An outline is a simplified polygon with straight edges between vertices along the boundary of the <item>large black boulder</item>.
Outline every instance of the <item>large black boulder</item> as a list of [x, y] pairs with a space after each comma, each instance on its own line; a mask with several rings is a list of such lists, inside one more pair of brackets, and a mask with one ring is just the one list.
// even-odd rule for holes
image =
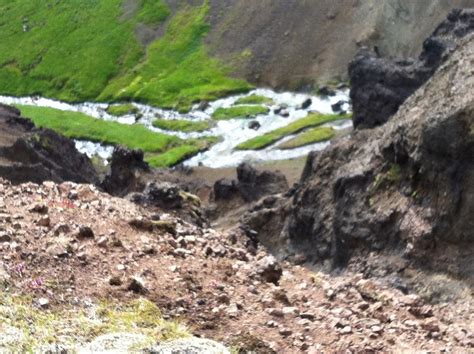
[[365, 48], [361, 48], [349, 66], [349, 73], [351, 84], [351, 97], [353, 108], [353, 119], [355, 128], [372, 128], [385, 123], [395, 114], [402, 103], [429, 79], [439, 67], [457, 47], [460, 39], [474, 31], [474, 9], [456, 9], [451, 12], [446, 20], [439, 25], [433, 33], [424, 43], [422, 52], [418, 59], [396, 60], [385, 58], [380, 58], [376, 52]]
[[48, 129], [37, 129], [30, 120], [21, 117], [21, 113], [18, 109], [0, 104], [0, 176], [14, 183], [34, 182], [39, 183], [48, 180], [60, 183], [64, 181], [70, 181], [78, 183], [85, 183], [98, 184], [98, 176], [89, 158], [77, 150], [73, 141]]
[[144, 183], [141, 178], [141, 175], [150, 171], [148, 164], [144, 160], [144, 153], [140, 150], [131, 150], [122, 146], [115, 147], [111, 160], [110, 171], [102, 183], [102, 188], [107, 192], [114, 195], [124, 196], [133, 191], [142, 190], [144, 187]]

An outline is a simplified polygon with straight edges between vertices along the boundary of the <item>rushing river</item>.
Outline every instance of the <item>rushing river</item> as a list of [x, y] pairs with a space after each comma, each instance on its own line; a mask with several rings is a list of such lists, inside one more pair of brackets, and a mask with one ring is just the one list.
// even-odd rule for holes
[[[184, 139], [208, 136], [216, 136], [221, 137], [222, 141], [216, 144], [207, 151], [201, 153], [186, 161], [184, 165], [195, 166], [200, 164], [210, 167], [226, 167], [235, 166], [244, 161], [258, 162], [280, 160], [303, 156], [314, 150], [321, 150], [328, 146], [329, 142], [318, 143], [290, 150], [278, 150], [273, 145], [258, 151], [234, 151], [234, 147], [240, 143], [257, 136], [289, 124], [308, 115], [312, 111], [323, 113], [332, 113], [332, 104], [342, 101], [348, 102], [348, 91], [337, 91], [335, 96], [325, 98], [299, 93], [278, 93], [268, 89], [257, 89], [245, 95], [237, 95], [211, 102], [208, 108], [204, 111], [200, 111], [196, 105], [189, 113], [183, 114], [173, 111], [165, 110], [141, 104], [135, 104], [142, 116], [136, 123], [135, 115], [119, 117], [112, 116], [106, 112], [108, 104], [87, 102], [78, 104], [71, 104], [39, 97], [18, 97], [0, 96], [0, 102], [6, 104], [17, 104], [56, 108], [62, 110], [81, 112], [98, 119], [111, 120], [126, 124], [142, 124], [151, 130], [177, 136]], [[269, 105], [270, 113], [251, 119], [236, 119], [220, 121], [211, 129], [200, 133], [188, 133], [165, 131], [152, 127], [152, 122], [158, 116], [167, 119], [209, 120], [216, 109], [230, 107], [241, 97], [254, 94], [271, 98], [274, 103]], [[76, 141], [77, 148], [90, 156], [97, 154], [105, 159], [111, 156], [113, 147], [85, 141]], [[352, 121], [347, 120], [326, 124], [336, 129], [344, 129], [352, 126]], [[283, 117], [274, 113], [274, 109], [283, 105], [288, 107], [289, 117]], [[258, 121], [261, 127], [257, 130], [249, 129], [249, 123], [252, 119]], [[312, 104], [305, 109], [300, 109], [301, 104], [310, 97]], [[289, 136], [278, 142], [278, 144], [293, 137]], [[349, 105], [344, 103], [343, 108], [348, 111]]]

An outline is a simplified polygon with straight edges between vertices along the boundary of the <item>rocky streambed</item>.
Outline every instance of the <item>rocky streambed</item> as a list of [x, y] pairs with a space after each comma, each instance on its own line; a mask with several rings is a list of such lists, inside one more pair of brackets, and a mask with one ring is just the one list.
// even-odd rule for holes
[[[67, 111], [80, 112], [95, 118], [100, 119], [117, 121], [124, 124], [143, 124], [150, 130], [176, 136], [185, 139], [198, 138], [208, 136], [216, 136], [221, 140], [208, 150], [197, 155], [186, 161], [184, 165], [193, 166], [202, 165], [215, 168], [235, 166], [244, 161], [251, 161], [255, 162], [281, 160], [303, 156], [312, 151], [322, 150], [328, 146], [330, 142], [322, 142], [291, 149], [278, 149], [275, 144], [260, 150], [237, 151], [234, 147], [245, 141], [285, 126], [307, 116], [312, 112], [327, 114], [334, 112], [334, 105], [338, 106], [338, 111], [350, 111], [349, 90], [338, 90], [331, 96], [317, 96], [309, 94], [288, 92], [278, 93], [269, 89], [256, 89], [244, 95], [237, 95], [225, 98], [212, 102], [205, 106], [197, 105], [189, 112], [183, 114], [176, 111], [165, 110], [141, 104], [134, 103], [136, 109], [135, 113], [117, 117], [106, 112], [110, 104], [89, 102], [72, 104], [41, 97], [20, 97], [0, 96], [0, 103], [12, 105], [32, 105], [40, 107], [48, 107]], [[262, 104], [268, 108], [268, 113], [258, 115], [251, 119], [233, 119], [214, 121], [212, 127], [208, 130], [200, 132], [181, 132], [164, 130], [154, 127], [152, 123], [157, 117], [168, 120], [184, 119], [194, 121], [211, 121], [213, 113], [218, 109], [233, 107], [241, 97], [255, 95], [267, 97], [271, 103]], [[88, 141], [76, 141], [76, 146], [78, 150], [90, 156], [97, 155], [105, 159], [111, 156], [114, 147]], [[352, 127], [352, 120], [340, 120], [326, 124], [336, 130], [346, 129]], [[290, 135], [279, 141], [279, 145], [295, 136]], [[280, 112], [283, 108], [284, 114]]]

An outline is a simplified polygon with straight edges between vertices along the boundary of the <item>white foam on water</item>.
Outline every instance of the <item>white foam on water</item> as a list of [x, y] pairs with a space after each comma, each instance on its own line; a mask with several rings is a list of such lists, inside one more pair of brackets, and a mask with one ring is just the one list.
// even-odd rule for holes
[[[74, 104], [66, 103], [56, 100], [39, 97], [20, 97], [0, 96], [0, 103], [12, 105], [19, 104], [53, 108], [67, 111], [80, 112], [95, 118], [129, 124], [143, 124], [150, 130], [176, 136], [183, 139], [198, 138], [209, 136], [216, 136], [222, 140], [207, 151], [198, 154], [183, 163], [189, 166], [202, 165], [215, 168], [235, 166], [244, 161], [262, 162], [295, 158], [306, 155], [311, 151], [324, 149], [331, 143], [327, 142], [319, 143], [289, 150], [280, 150], [275, 148], [277, 144], [258, 151], [239, 151], [233, 150], [237, 145], [247, 140], [287, 125], [297, 120], [305, 117], [311, 112], [332, 113], [331, 105], [340, 101], [348, 102], [348, 90], [337, 91], [335, 96], [324, 98], [308, 94], [287, 92], [279, 93], [269, 89], [257, 89], [246, 94], [227, 97], [210, 103], [208, 108], [204, 111], [199, 111], [197, 105], [188, 113], [182, 114], [175, 111], [165, 110], [150, 106], [136, 103], [141, 118], [137, 121], [135, 115], [128, 115], [121, 117], [112, 116], [106, 112], [108, 104], [88, 102]], [[232, 107], [239, 98], [255, 94], [271, 98], [274, 103], [268, 106], [270, 113], [260, 115], [252, 119], [235, 119], [216, 121], [214, 127], [204, 132], [193, 132], [189, 133], [166, 131], [153, 127], [152, 122], [158, 117], [165, 119], [187, 119], [197, 121], [210, 120], [214, 111], [220, 108]], [[76, 141], [76, 146], [78, 150], [91, 156], [96, 154], [105, 159], [109, 158], [113, 151], [113, 147], [85, 141]], [[336, 129], [344, 129], [352, 126], [352, 122], [347, 120], [326, 124]], [[286, 118], [274, 113], [274, 109], [285, 105], [289, 114]], [[257, 130], [249, 129], [249, 122], [253, 120], [258, 121], [261, 127]], [[306, 109], [300, 109], [301, 104], [307, 99], [312, 99], [312, 104]], [[343, 110], [350, 110], [349, 105], [344, 103]], [[287, 140], [292, 137], [288, 137], [278, 143]]]

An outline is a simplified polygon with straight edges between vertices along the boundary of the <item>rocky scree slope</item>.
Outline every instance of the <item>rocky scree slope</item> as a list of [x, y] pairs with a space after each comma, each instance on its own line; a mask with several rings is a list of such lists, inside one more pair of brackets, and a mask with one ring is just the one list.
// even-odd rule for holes
[[418, 59], [408, 59], [395, 61], [387, 58], [381, 58], [378, 54], [367, 48], [361, 49], [349, 66], [349, 73], [351, 84], [351, 98], [353, 105], [353, 119], [355, 128], [371, 128], [384, 123], [396, 113], [400, 105], [424, 83], [429, 79], [440, 65], [447, 60], [456, 49], [461, 39], [474, 31], [474, 9], [455, 9], [449, 15], [423, 43], [423, 50]]
[[81, 183], [98, 183], [98, 176], [91, 162], [87, 156], [78, 152], [73, 141], [57, 134], [53, 130], [35, 128], [30, 121], [22, 117], [18, 109], [0, 104], [0, 176], [16, 183], [20, 183], [30, 181], [40, 183], [46, 180], [59, 182], [70, 181]]
[[228, 62], [232, 62], [237, 74], [256, 84], [280, 88], [298, 88], [315, 83], [326, 83], [332, 80], [347, 80], [347, 66], [361, 46], [377, 47], [381, 55], [389, 57], [416, 57], [424, 40], [447, 15], [455, 7], [474, 7], [474, 0], [420, 0], [416, 1], [408, 0], [330, 0], [308, 1], [264, 0], [256, 2], [251, 0], [212, 0], [210, 14], [211, 30], [206, 40], [212, 52]]
[[[238, 230], [223, 232], [195, 226], [157, 207], [144, 207], [100, 192], [93, 186], [67, 182], [59, 184], [48, 182], [39, 185], [31, 183], [14, 186], [0, 178], [0, 295], [5, 306], [0, 306], [0, 350], [35, 351], [46, 343], [48, 350], [91, 348], [98, 350], [131, 348], [134, 339], [146, 339], [145, 349], [156, 352], [155, 343], [172, 336], [186, 336], [181, 327], [167, 325], [161, 319], [186, 325], [190, 334], [216, 339], [241, 352], [273, 353], [278, 352], [359, 350], [447, 350], [462, 351], [473, 346], [471, 302], [458, 300], [453, 306], [429, 305], [416, 295], [407, 295], [356, 274], [333, 277], [284, 262], [279, 263], [261, 244], [252, 242]], [[128, 311], [131, 304], [141, 304], [135, 312]]]
[[[304, 252], [315, 262], [331, 268], [348, 266], [370, 275], [384, 275], [406, 291], [410, 286], [404, 281], [409, 281], [410, 269], [424, 270], [427, 280], [429, 272], [443, 272], [462, 279], [472, 288], [474, 272], [472, 260], [474, 249], [473, 201], [474, 191], [474, 76], [472, 70], [474, 63], [474, 34], [462, 40], [457, 51], [438, 70], [435, 75], [401, 106], [397, 114], [383, 127], [355, 132], [352, 137], [342, 140], [320, 153], [310, 154], [300, 183], [291, 197], [274, 199], [268, 204], [264, 200], [245, 218], [247, 227], [257, 231], [262, 242], [274, 245], [276, 250], [287, 249], [287, 253]], [[413, 286], [423, 287], [422, 282], [412, 279]], [[440, 300], [435, 293], [433, 301]]]

